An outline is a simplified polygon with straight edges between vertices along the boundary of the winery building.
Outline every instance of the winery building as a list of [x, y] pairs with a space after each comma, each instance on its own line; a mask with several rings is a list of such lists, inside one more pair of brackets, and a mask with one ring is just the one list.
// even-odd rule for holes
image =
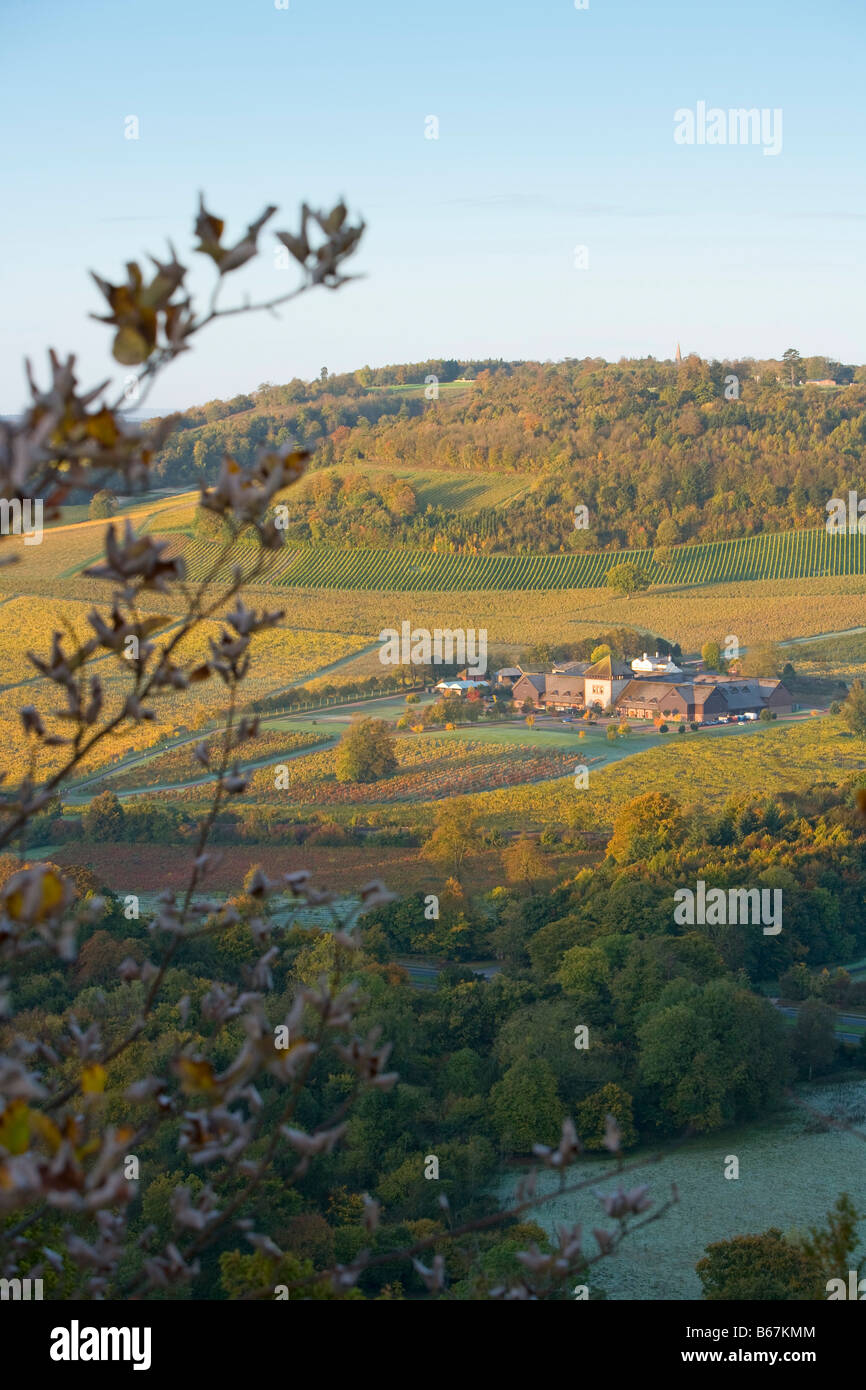
[[793, 697], [780, 680], [736, 677], [704, 673], [687, 680], [654, 679], [650, 676], [632, 674], [629, 668], [608, 657], [586, 669], [585, 674], [523, 672], [513, 685], [510, 695], [517, 704], [530, 703], [533, 709], [561, 712], [597, 707], [603, 711], [613, 707], [621, 717], [637, 719], [667, 719], [704, 722], [714, 721], [726, 715], [759, 714], [766, 708], [777, 714], [791, 714], [793, 707]]
[[701, 722], [710, 722], [727, 715], [760, 714], [765, 708], [777, 714], [791, 714], [793, 707], [792, 696], [780, 680], [698, 675], [690, 682], [665, 683], [637, 678], [627, 685], [615, 702], [617, 712], [626, 717], [641, 719], [670, 718]]
[[617, 698], [615, 704], [616, 711], [625, 717], [638, 719], [677, 718], [688, 721], [695, 718], [693, 687], [688, 684], [675, 684], [647, 679], [635, 679], [630, 681]]

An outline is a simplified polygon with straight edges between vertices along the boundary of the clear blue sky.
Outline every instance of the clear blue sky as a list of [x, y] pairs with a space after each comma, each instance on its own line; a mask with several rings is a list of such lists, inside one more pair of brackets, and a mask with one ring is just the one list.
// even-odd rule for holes
[[[188, 248], [197, 189], [228, 222], [231, 239], [269, 200], [280, 204], [277, 226], [292, 226], [301, 199], [329, 204], [342, 194], [370, 227], [354, 267], [368, 278], [333, 295], [319, 291], [274, 320], [258, 315], [218, 326], [158, 385], [151, 404], [166, 409], [319, 372], [443, 355], [554, 359], [567, 356], [673, 355], [675, 343], [708, 356], [780, 354], [788, 346], [858, 362], [866, 360], [864, 129], [864, 0], [591, 0], [587, 11], [563, 0], [292, 0], [287, 11], [253, 0], [0, 0], [0, 104], [3, 154], [1, 410], [23, 404], [22, 355], [42, 361], [45, 345], [78, 350], [86, 381], [105, 374], [109, 331], [85, 319], [101, 306], [87, 268], [117, 280], [127, 259], [164, 250], [166, 234]], [[674, 110], [710, 106], [783, 109], [783, 147], [775, 158], [754, 146], [679, 146], [673, 141]], [[272, 295], [290, 280], [269, 251], [261, 266], [234, 276], [235, 291]], [[140, 140], [124, 140], [124, 119], [139, 116]], [[588, 247], [589, 270], [575, 269], [574, 246]], [[439, 117], [439, 140], [424, 139], [428, 115]], [[209, 284], [201, 257], [195, 285]]]

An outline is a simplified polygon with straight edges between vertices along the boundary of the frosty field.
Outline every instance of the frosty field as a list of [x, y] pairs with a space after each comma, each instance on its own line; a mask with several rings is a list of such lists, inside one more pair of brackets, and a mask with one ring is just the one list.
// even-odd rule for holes
[[[681, 1201], [658, 1221], [628, 1237], [619, 1252], [593, 1266], [589, 1281], [615, 1299], [668, 1300], [701, 1299], [701, 1285], [694, 1268], [708, 1243], [778, 1227], [782, 1232], [821, 1223], [842, 1191], [862, 1202], [866, 1167], [866, 1078], [858, 1082], [820, 1084], [802, 1088], [800, 1094], [808, 1103], [857, 1127], [858, 1135], [834, 1129], [810, 1132], [811, 1115], [792, 1105], [761, 1122], [695, 1138], [679, 1148], [642, 1148], [630, 1151], [627, 1161], [661, 1152], [662, 1160], [621, 1179], [627, 1189], [648, 1182], [655, 1207], [669, 1198], [672, 1181], [677, 1184]], [[588, 1252], [597, 1253], [592, 1226], [611, 1226], [590, 1188], [539, 1207], [533, 1218], [554, 1235], [557, 1222], [583, 1223]], [[597, 1175], [599, 1189], [607, 1193], [619, 1186], [613, 1161], [585, 1159], [570, 1171], [569, 1182]], [[736, 1180], [723, 1177], [727, 1155], [739, 1157], [740, 1175]], [[543, 1171], [538, 1180], [538, 1192], [553, 1191], [559, 1179]], [[513, 1190], [517, 1180], [513, 1172], [500, 1182], [499, 1191], [504, 1200]], [[860, 1224], [861, 1239], [866, 1239], [866, 1220]]]

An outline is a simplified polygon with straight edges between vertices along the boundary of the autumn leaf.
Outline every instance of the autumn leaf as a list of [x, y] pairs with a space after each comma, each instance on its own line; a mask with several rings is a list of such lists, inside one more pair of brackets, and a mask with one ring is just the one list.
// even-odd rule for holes
[[35, 1110], [31, 1116], [32, 1123], [35, 1130], [47, 1144], [52, 1154], [58, 1150], [62, 1142], [63, 1137], [60, 1130], [51, 1117]]
[[10, 1102], [0, 1116], [0, 1145], [12, 1155], [19, 1155], [27, 1151], [29, 1146], [30, 1128], [30, 1112], [25, 1100], [17, 1099]]
[[174, 1065], [174, 1069], [181, 1082], [181, 1087], [185, 1094], [192, 1094], [204, 1092], [214, 1092], [217, 1088], [216, 1082], [210, 1062], [205, 1059], [196, 1059], [188, 1057], [180, 1057]]
[[146, 360], [150, 353], [151, 349], [143, 335], [131, 326], [125, 326], [116, 334], [112, 348], [112, 355], [120, 364], [132, 366], [139, 365]]
[[225, 254], [225, 250], [220, 244], [225, 225], [223, 220], [207, 212], [204, 206], [203, 197], [201, 194], [199, 212], [195, 225], [195, 233], [199, 239], [199, 245], [194, 249], [212, 257], [218, 264], [221, 257]]
[[[63, 903], [65, 892], [64, 880], [52, 870], [48, 870], [41, 876], [40, 895], [35, 914], [35, 921], [41, 921]], [[14, 889], [5, 902], [6, 914], [14, 921], [21, 921], [30, 906], [26, 889]]]
[[113, 412], [104, 408], [87, 418], [87, 431], [88, 435], [107, 447], [113, 446], [119, 438], [119, 432]]
[[100, 1093], [104, 1091], [107, 1077], [106, 1069], [100, 1063], [92, 1063], [83, 1069], [81, 1081], [83, 1094]]

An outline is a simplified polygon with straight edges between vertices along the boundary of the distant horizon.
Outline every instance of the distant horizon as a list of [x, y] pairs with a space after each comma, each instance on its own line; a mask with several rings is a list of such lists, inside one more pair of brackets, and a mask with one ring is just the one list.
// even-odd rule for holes
[[[569, 356], [553, 359], [544, 359], [529, 357], [491, 359], [494, 363], [508, 366], [520, 364], [525, 365], [557, 366], [571, 362], [598, 361], [607, 366], [616, 366], [622, 363], [654, 362], [660, 365], [676, 365], [675, 357], [659, 358], [651, 354], [610, 358], [591, 353], [580, 357]], [[694, 356], [706, 364], [717, 363], [721, 364], [775, 361], [782, 364], [782, 357], [743, 354], [721, 357], [707, 357], [695, 351], [682, 349], [682, 361]], [[126, 418], [153, 419], [181, 413], [187, 410], [199, 408], [213, 400], [227, 400], [233, 397], [211, 397], [205, 401], [159, 410], [153, 409], [142, 412], [126, 412]], [[412, 364], [408, 362], [395, 359], [388, 362], [366, 362], [339, 372], [329, 373], [329, 377], [350, 375], [369, 367], [372, 372]], [[822, 357], [856, 370], [865, 364], [858, 362], [845, 362], [829, 353], [806, 351], [800, 354], [802, 358]], [[288, 378], [284, 381], [261, 382], [257, 387], [237, 390], [233, 395], [254, 395], [264, 386], [281, 387], [296, 378]], [[471, 361], [477, 358], [463, 358], [442, 354], [430, 354], [412, 361]], [[297, 378], [309, 385], [320, 379], [315, 375]]]
[[[281, 387], [296, 379], [310, 385], [319, 380], [319, 374], [306, 377], [287, 377], [281, 380], [261, 381], [254, 387], [242, 387], [228, 395], [214, 396], [180, 405], [121, 411], [125, 419], [139, 421], [162, 418], [200, 408], [213, 401], [227, 401], [239, 395], [254, 395], [265, 386]], [[490, 358], [491, 364], [505, 366], [524, 365], [557, 366], [572, 362], [597, 361], [607, 366], [616, 366], [625, 363], [642, 363], [653, 362], [661, 366], [676, 365], [675, 356], [661, 358], [652, 354], [611, 357], [589, 353], [582, 356], [567, 355], [559, 358], [510, 357]], [[477, 356], [462, 358], [451, 355], [431, 353], [426, 357], [378, 362], [366, 362], [334, 372], [329, 372], [329, 378], [354, 374], [367, 368], [374, 372], [390, 368], [413, 365], [418, 362], [439, 361], [469, 362], [479, 360]], [[696, 356], [703, 363], [724, 365], [734, 363], [775, 362], [782, 364], [782, 356], [746, 354], [741, 353], [727, 356], [706, 356], [695, 350], [682, 349], [682, 361]], [[866, 362], [846, 361], [828, 352], [806, 350], [799, 353], [802, 359], [818, 357], [857, 370]], [[18, 421], [24, 412], [20, 409], [0, 411], [0, 421]]]

